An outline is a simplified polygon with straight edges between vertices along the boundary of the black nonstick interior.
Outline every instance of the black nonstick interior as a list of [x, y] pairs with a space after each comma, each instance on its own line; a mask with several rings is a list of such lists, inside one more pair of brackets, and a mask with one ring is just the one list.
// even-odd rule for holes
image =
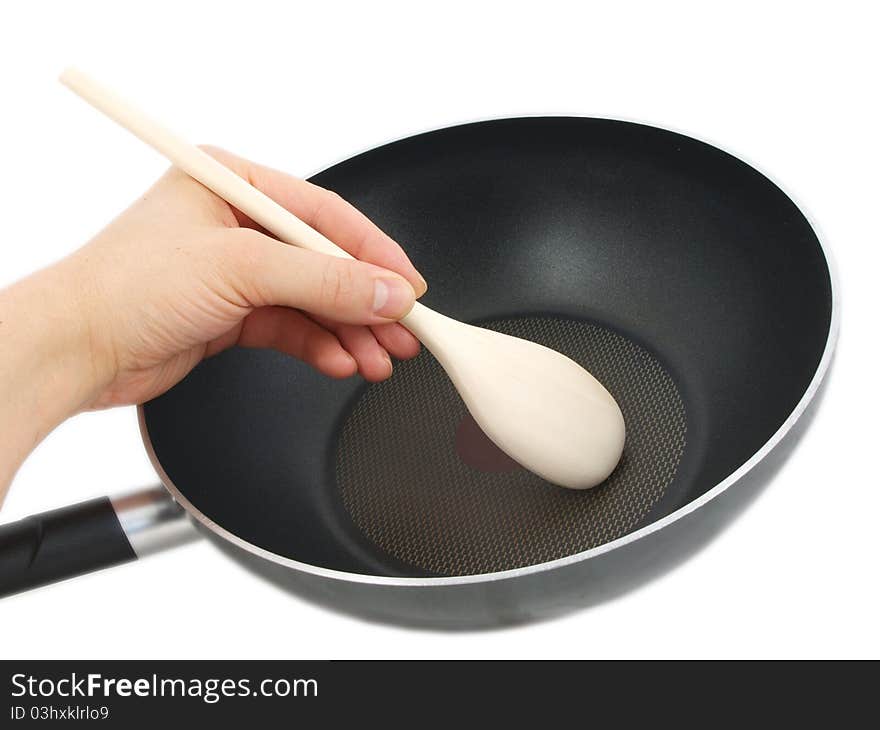
[[661, 498], [670, 498], [687, 439], [684, 405], [673, 378], [646, 349], [608, 328], [554, 316], [529, 316], [482, 323], [487, 327], [529, 339], [564, 353], [593, 373], [616, 398], [628, 426], [624, 457], [602, 488], [582, 491], [560, 488], [525, 470], [498, 450], [481, 432], [439, 364], [428, 352], [399, 366], [394, 378], [366, 390], [345, 417], [335, 453], [336, 479], [344, 507], [358, 529], [383, 550], [430, 575], [468, 575], [525, 566], [559, 558], [608, 542], [641, 525]]
[[562, 557], [614, 539], [677, 509], [719, 483], [752, 456], [785, 421], [806, 390], [823, 353], [832, 317], [828, 267], [814, 231], [792, 201], [760, 173], [717, 148], [668, 131], [626, 122], [578, 118], [527, 118], [477, 123], [423, 134], [372, 150], [322, 172], [312, 181], [338, 191], [400, 242], [432, 285], [424, 302], [445, 314], [549, 342], [592, 368], [622, 402], [630, 433], [621, 469], [592, 493], [568, 493], [497, 461], [469, 429], [465, 412], [427, 353], [399, 367], [391, 382], [368, 387], [361, 380], [331, 381], [291, 358], [267, 351], [233, 350], [206, 361], [178, 386], [144, 407], [145, 424], [158, 460], [178, 490], [201, 512], [240, 538], [271, 552], [325, 568], [378, 575], [455, 575], [496, 571]]

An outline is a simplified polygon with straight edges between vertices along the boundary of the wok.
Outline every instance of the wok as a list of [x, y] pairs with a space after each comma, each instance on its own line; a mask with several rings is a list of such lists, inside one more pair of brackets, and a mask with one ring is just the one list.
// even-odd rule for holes
[[780, 188], [747, 164], [709, 144], [652, 126], [601, 118], [507, 118], [438, 130], [387, 144], [335, 165], [311, 178], [347, 198], [401, 243], [432, 285], [424, 302], [445, 314], [541, 342], [568, 355], [592, 371], [620, 403], [628, 428], [623, 460], [609, 479], [594, 490], [575, 492], [550, 485], [503, 457], [478, 430], [430, 353], [396, 366], [394, 377], [382, 384], [328, 380], [292, 358], [268, 351], [234, 349], [201, 363], [180, 385], [138, 409], [143, 440], [164, 486], [116, 499], [103, 498], [4, 526], [0, 535], [0, 592], [8, 593], [132, 558], [190, 537], [192, 524], [243, 563], [294, 591], [333, 606], [379, 619], [440, 626], [474, 626], [520, 621], [585, 605], [635, 575], [663, 549], [662, 532], [699, 534], [702, 508], [754, 470], [803, 415], [829, 365], [838, 323], [832, 276], [823, 247], [805, 216]]

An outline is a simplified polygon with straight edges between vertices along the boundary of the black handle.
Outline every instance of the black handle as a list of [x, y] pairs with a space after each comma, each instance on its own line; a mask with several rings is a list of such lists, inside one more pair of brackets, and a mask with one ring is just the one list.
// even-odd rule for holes
[[0, 526], [0, 597], [123, 562], [134, 560], [137, 556], [123, 530], [109, 498], [104, 497], [24, 518], [19, 521]]

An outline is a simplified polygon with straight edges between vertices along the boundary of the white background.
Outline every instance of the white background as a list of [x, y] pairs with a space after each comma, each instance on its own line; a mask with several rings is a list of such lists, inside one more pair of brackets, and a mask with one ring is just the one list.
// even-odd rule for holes
[[[878, 481], [877, 477], [878, 207], [877, 22], [866, 13], [869, 3], [737, 3], [719, 11], [714, 3], [526, 3], [269, 3], [240, 0], [234, 3], [21, 3], [5, 6], [0, 24], [0, 165], [0, 285], [10, 282], [76, 248], [158, 176], [166, 164], [58, 85], [54, 77], [73, 61], [129, 94], [196, 141], [211, 142], [303, 175], [376, 144], [422, 130], [487, 117], [543, 113], [564, 113], [631, 118], [685, 131], [735, 151], [771, 175], [804, 206], [838, 260], [844, 309], [842, 337], [822, 408], [792, 458], [743, 515], [703, 550], [675, 570], [616, 600], [548, 622], [491, 632], [440, 633], [371, 624], [302, 602], [246, 573], [205, 542], [0, 601], [0, 657], [332, 658], [353, 657], [613, 657], [878, 656]], [[112, 494], [156, 481], [140, 442], [133, 408], [78, 416], [54, 432], [21, 468], [0, 517], [3, 521], [97, 495]]]

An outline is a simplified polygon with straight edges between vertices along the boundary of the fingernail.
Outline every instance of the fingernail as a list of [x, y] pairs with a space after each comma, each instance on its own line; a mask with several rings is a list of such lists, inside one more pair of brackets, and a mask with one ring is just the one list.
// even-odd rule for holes
[[388, 278], [384, 279], [376, 279], [374, 285], [373, 312], [379, 316], [394, 319], [398, 319], [404, 316], [412, 308], [415, 297], [413, 288], [403, 279]]
[[424, 277], [417, 273], [419, 285], [416, 289], [416, 294], [417, 298], [425, 294], [428, 288], [428, 285]]
[[387, 370], [390, 375], [393, 371], [393, 366], [392, 361], [388, 353], [387, 352], [383, 353], [384, 360], [385, 360], [387, 364]]

